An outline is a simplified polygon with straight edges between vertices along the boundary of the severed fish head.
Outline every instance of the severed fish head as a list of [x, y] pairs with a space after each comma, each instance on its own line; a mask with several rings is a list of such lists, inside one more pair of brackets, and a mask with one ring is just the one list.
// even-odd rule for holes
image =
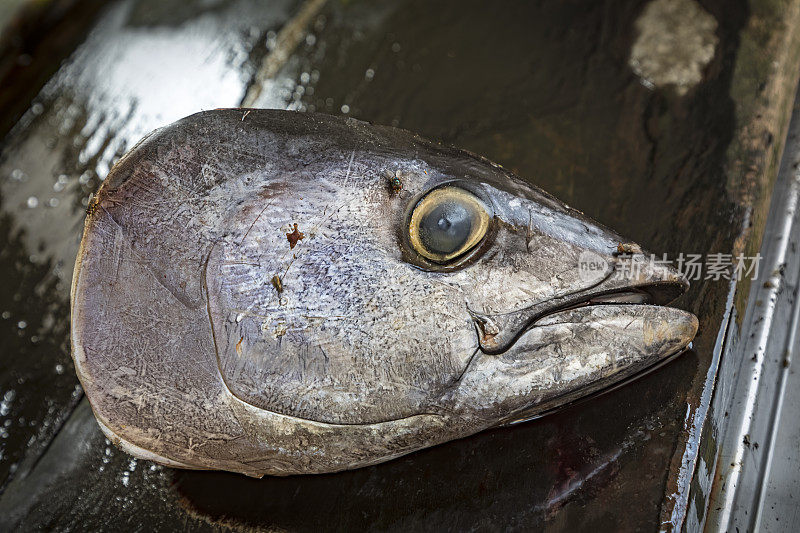
[[118, 162], [90, 205], [72, 289], [72, 349], [77, 371], [101, 427], [113, 442], [134, 455], [176, 467], [229, 470], [254, 476], [330, 472], [373, 464], [499, 425], [530, 419], [631, 379], [685, 349], [698, 330], [695, 316], [666, 305], [689, 287], [684, 278], [621, 237], [480, 156], [429, 142], [405, 131], [337, 117], [281, 111], [229, 109], [199, 113], [150, 134]]

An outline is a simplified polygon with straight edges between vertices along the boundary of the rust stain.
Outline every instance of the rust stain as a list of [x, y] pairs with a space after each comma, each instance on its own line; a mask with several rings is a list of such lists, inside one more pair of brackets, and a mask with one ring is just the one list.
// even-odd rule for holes
[[243, 341], [243, 337], [241, 337], [239, 341], [237, 343], [235, 347], [235, 348], [237, 355], [241, 356], [242, 354], [242, 350], [241, 346]]
[[286, 236], [290, 246], [290, 249], [293, 249], [297, 245], [298, 241], [302, 240], [306, 235], [298, 230], [298, 224], [294, 222], [294, 228], [292, 232], [286, 234]]

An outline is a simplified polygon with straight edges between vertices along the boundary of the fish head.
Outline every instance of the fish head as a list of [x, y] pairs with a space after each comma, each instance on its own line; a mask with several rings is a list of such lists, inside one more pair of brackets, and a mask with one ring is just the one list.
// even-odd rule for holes
[[[480, 156], [430, 142], [405, 131], [334, 117], [262, 110], [219, 110], [195, 115], [150, 135], [116, 165], [90, 207], [73, 287], [72, 340], [77, 369], [102, 428], [128, 450], [170, 464], [241, 471], [249, 474], [323, 472], [370, 464], [491, 427], [533, 417], [634, 376], [686, 348], [698, 328], [693, 314], [664, 306], [689, 286], [678, 272], [587, 217]], [[204, 438], [210, 443], [200, 450], [190, 444]]]

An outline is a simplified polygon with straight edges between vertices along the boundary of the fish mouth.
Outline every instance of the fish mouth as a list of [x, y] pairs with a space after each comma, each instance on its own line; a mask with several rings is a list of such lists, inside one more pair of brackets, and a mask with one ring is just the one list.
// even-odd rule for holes
[[[461, 395], [489, 399], [490, 417], [504, 411], [503, 416], [493, 421], [493, 425], [506, 425], [536, 418], [622, 386], [660, 367], [685, 352], [698, 330], [698, 321], [694, 314], [666, 305], [686, 291], [688, 283], [679, 276], [648, 282], [625, 283], [620, 280], [598, 284], [593, 288], [543, 302], [535, 307], [504, 315], [474, 316], [484, 353], [472, 361], [461, 382]], [[503, 338], [514, 327], [514, 333]], [[499, 337], [501, 341], [491, 345]]]
[[[687, 283], [679, 279], [674, 282], [661, 280], [653, 283], [619, 284], [613, 288], [588, 290], [541, 304], [535, 314], [526, 314], [524, 323], [502, 349], [492, 352], [484, 348], [478, 357], [473, 358], [459, 385], [459, 397], [477, 399], [477, 409], [486, 409], [488, 419], [504, 413], [490, 422], [494, 425], [505, 425], [536, 418], [626, 384], [659, 367], [685, 351], [698, 331], [698, 320], [692, 313], [664, 305], [685, 291]], [[481, 340], [484, 345], [503, 335], [504, 329], [521, 323], [520, 313], [487, 317], [488, 321], [477, 328], [486, 335]]]
[[481, 349], [484, 353], [496, 355], [504, 352], [511, 348], [525, 333], [550, 316], [586, 307], [603, 306], [642, 306], [665, 307], [685, 292], [690, 285], [684, 277], [675, 277], [674, 279], [609, 288], [595, 287], [548, 300], [524, 310], [501, 315], [484, 315], [470, 311], [477, 330]]

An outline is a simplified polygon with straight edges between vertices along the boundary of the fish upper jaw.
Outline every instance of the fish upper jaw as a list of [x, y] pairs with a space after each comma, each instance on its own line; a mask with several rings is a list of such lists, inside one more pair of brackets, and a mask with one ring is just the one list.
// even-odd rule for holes
[[688, 289], [689, 281], [671, 266], [661, 264], [641, 253], [601, 256], [590, 251], [591, 257], [586, 261], [595, 261], [605, 268], [588, 272], [582, 278], [586, 285], [573, 291], [568, 291], [520, 310], [499, 314], [486, 314], [468, 310], [475, 324], [481, 350], [488, 354], [497, 354], [508, 350], [525, 331], [547, 316], [575, 308], [596, 305], [623, 304], [627, 305], [648, 304], [663, 306], [674, 300]]

